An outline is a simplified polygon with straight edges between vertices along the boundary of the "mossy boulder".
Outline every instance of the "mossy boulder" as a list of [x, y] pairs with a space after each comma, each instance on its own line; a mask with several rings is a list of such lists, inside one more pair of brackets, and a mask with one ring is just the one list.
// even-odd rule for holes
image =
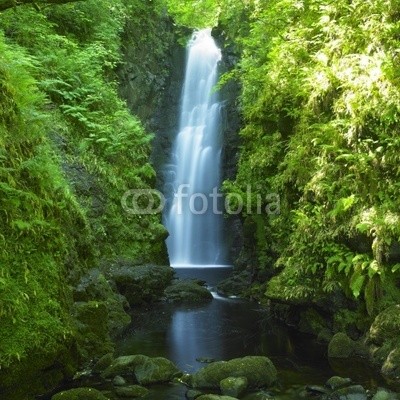
[[61, 392], [54, 395], [50, 400], [110, 400], [102, 394], [102, 392], [92, 388], [83, 387], [81, 388], [73, 389]]
[[134, 375], [138, 383], [142, 385], [146, 385], [156, 383], [170, 382], [172, 379], [183, 374], [170, 360], [160, 357], [153, 358], [143, 355], [132, 355], [130, 356], [125, 356], [119, 357], [113, 361], [113, 363], [103, 372], [102, 377], [107, 378], [114, 377], [118, 375], [127, 376]]
[[379, 387], [377, 391], [372, 398], [372, 400], [397, 400], [399, 399], [399, 395], [386, 389], [380, 388]]
[[166, 299], [171, 302], [178, 303], [201, 303], [209, 301], [213, 299], [213, 297], [209, 290], [200, 282], [196, 280], [178, 280], [166, 288], [164, 292]]
[[352, 385], [354, 386], [350, 386], [338, 389], [325, 397], [326, 400], [367, 400], [367, 394], [365, 389], [360, 385]]
[[91, 269], [86, 275], [82, 277], [77, 286], [74, 288], [73, 295], [76, 302], [100, 301], [104, 303], [107, 308], [108, 318], [107, 326], [111, 337], [114, 338], [120, 334], [123, 330], [131, 321], [130, 316], [126, 313], [124, 308], [128, 305], [126, 298], [114, 290], [112, 286], [103, 273], [98, 269]]
[[277, 371], [271, 360], [266, 357], [260, 356], [249, 356], [242, 358], [238, 358], [227, 361], [220, 361], [212, 363], [201, 369], [192, 375], [192, 381], [191, 383], [194, 388], [207, 388], [220, 389], [220, 382], [224, 379], [232, 377], [242, 377], [247, 378], [249, 387], [253, 388], [270, 386], [277, 380]]
[[108, 328], [108, 313], [107, 306], [104, 302], [90, 301], [88, 302], [79, 302], [74, 304], [74, 310], [73, 314], [76, 321], [77, 338], [82, 357], [85, 359], [98, 355], [99, 356], [106, 354], [113, 350], [113, 345], [110, 338]]
[[327, 387], [333, 390], [336, 390], [343, 387], [351, 385], [352, 381], [350, 378], [345, 378], [338, 376], [331, 376], [333, 377], [329, 378], [325, 385]]
[[252, 279], [251, 272], [249, 271], [244, 271], [234, 274], [233, 276], [226, 279], [221, 282], [217, 285], [217, 292], [225, 296], [239, 296], [243, 294], [249, 287], [251, 283]]
[[128, 386], [124, 386], [115, 388], [115, 392], [119, 397], [126, 398], [134, 398], [143, 397], [147, 395], [149, 391], [148, 389], [142, 386], [136, 385], [130, 385]]
[[335, 334], [329, 343], [328, 348], [328, 356], [332, 358], [347, 358], [354, 354], [356, 346], [354, 341], [349, 338], [345, 333], [340, 332]]
[[220, 385], [220, 389], [222, 394], [228, 396], [236, 397], [240, 397], [246, 390], [248, 385], [248, 381], [246, 377], [229, 377], [222, 380], [221, 379]]
[[386, 341], [399, 337], [400, 327], [400, 304], [389, 307], [378, 314], [371, 326], [369, 332], [369, 339], [374, 343], [380, 346]]
[[400, 383], [400, 347], [398, 347], [391, 351], [383, 364], [381, 370], [382, 375], [389, 381], [393, 382]]
[[136, 265], [122, 263], [111, 266], [107, 273], [109, 279], [113, 280], [119, 293], [125, 296], [130, 306], [152, 302], [156, 301], [162, 297], [167, 286], [170, 285], [175, 273], [173, 269], [169, 266], [149, 265]]
[[310, 308], [300, 313], [299, 330], [302, 332], [312, 334], [318, 336], [320, 332], [324, 331], [328, 328], [326, 320], [313, 308]]

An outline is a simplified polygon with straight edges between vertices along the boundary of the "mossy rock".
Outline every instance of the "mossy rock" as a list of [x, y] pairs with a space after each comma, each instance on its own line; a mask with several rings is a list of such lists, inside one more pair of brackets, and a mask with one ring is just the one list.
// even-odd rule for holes
[[398, 347], [391, 351], [382, 366], [381, 371], [382, 374], [388, 381], [393, 382], [400, 383], [400, 347]]
[[166, 299], [171, 302], [178, 303], [201, 303], [209, 301], [213, 299], [213, 297], [209, 290], [196, 280], [178, 280], [171, 285], [166, 288], [164, 292]]
[[253, 388], [270, 386], [277, 380], [277, 371], [271, 360], [266, 357], [260, 356], [249, 356], [247, 357], [233, 359], [229, 361], [220, 361], [212, 363], [201, 369], [192, 375], [192, 386], [195, 388], [206, 388], [219, 389], [221, 380], [231, 377], [243, 377], [247, 378], [249, 387]]
[[65, 391], [58, 393], [52, 396], [51, 400], [110, 400], [105, 396], [101, 392], [97, 390], [92, 388], [82, 387], [83, 388], [78, 388]]
[[243, 294], [247, 290], [248, 290], [251, 283], [251, 279], [252, 277], [250, 271], [243, 271], [236, 274], [224, 280], [217, 285], [217, 292], [225, 296], [239, 296]]
[[344, 387], [337, 390], [326, 396], [326, 400], [367, 400], [367, 394], [365, 389], [360, 385], [354, 385], [352, 386]]
[[372, 398], [372, 400], [397, 400], [399, 399], [399, 395], [386, 389], [380, 388], [379, 387], [377, 391]]
[[323, 317], [313, 308], [310, 308], [305, 311], [301, 312], [300, 316], [299, 329], [302, 332], [312, 334], [316, 336], [322, 331], [327, 330], [327, 323]]
[[107, 378], [114, 377], [118, 375], [125, 376], [134, 375], [138, 383], [142, 385], [146, 385], [156, 383], [160, 383], [172, 381], [176, 377], [182, 375], [182, 372], [168, 359], [161, 357], [157, 357], [153, 358], [142, 355], [132, 355], [130, 356], [125, 356], [119, 357], [113, 361], [113, 363], [106, 369], [102, 375], [103, 378]]
[[126, 398], [134, 398], [143, 397], [147, 395], [149, 391], [148, 389], [142, 386], [136, 385], [130, 385], [128, 386], [124, 386], [115, 388], [115, 392], [119, 397]]
[[122, 263], [112, 266], [107, 273], [108, 277], [114, 281], [119, 293], [125, 296], [131, 307], [135, 305], [153, 302], [161, 298], [166, 288], [172, 281], [175, 271], [170, 266], [148, 265], [136, 265]]
[[346, 386], [350, 386], [352, 382], [353, 381], [349, 378], [345, 378], [338, 376], [331, 376], [333, 377], [329, 378], [325, 385], [327, 387], [333, 390], [335, 390]]
[[340, 332], [335, 334], [329, 343], [328, 348], [328, 357], [335, 358], [347, 358], [354, 354], [355, 350], [355, 343], [344, 333]]
[[221, 379], [220, 385], [220, 389], [222, 394], [226, 396], [239, 397], [245, 392], [248, 386], [248, 381], [246, 377], [229, 377], [222, 380]]
[[73, 295], [76, 302], [100, 301], [104, 303], [107, 308], [108, 318], [107, 326], [111, 337], [115, 339], [131, 321], [130, 316], [125, 312], [124, 307], [128, 303], [125, 297], [113, 290], [112, 286], [103, 273], [98, 269], [91, 269], [86, 275], [82, 277], [79, 283], [74, 290]]
[[369, 339], [374, 343], [380, 346], [386, 341], [399, 337], [400, 327], [400, 304], [389, 307], [378, 314], [371, 326], [369, 332]]
[[91, 301], [87, 302], [74, 303], [74, 316], [76, 320], [77, 336], [78, 342], [82, 357], [85, 359], [96, 356], [96, 355], [101, 356], [110, 352], [113, 350], [113, 345], [110, 338], [108, 328], [108, 313], [107, 306], [104, 302]]

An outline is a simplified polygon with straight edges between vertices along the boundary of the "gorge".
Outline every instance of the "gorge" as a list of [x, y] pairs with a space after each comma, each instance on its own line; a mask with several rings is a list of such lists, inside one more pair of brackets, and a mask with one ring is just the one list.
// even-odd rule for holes
[[[121, 0], [43, 1], [0, 2], [0, 397], [10, 400], [58, 399], [118, 399], [136, 392], [150, 399], [206, 398], [228, 393], [232, 379], [246, 391], [233, 397], [245, 399], [385, 399], [397, 399], [400, 359], [400, 281], [399, 148], [400, 88], [398, 76], [398, 3], [393, 0], [352, 1], [212, 0]], [[167, 197], [165, 213], [134, 213], [123, 203], [134, 190], [153, 194], [157, 188]], [[220, 214], [224, 201], [245, 198], [248, 204], [236, 215]], [[267, 210], [267, 193], [279, 195], [281, 212], [271, 215], [257, 210]], [[218, 284], [218, 265], [231, 265], [234, 275]], [[225, 365], [230, 376], [218, 376], [220, 365]], [[260, 377], [252, 367], [261, 365], [267, 372]], [[135, 198], [147, 211], [146, 197]], [[246, 366], [239, 377], [238, 364]]]

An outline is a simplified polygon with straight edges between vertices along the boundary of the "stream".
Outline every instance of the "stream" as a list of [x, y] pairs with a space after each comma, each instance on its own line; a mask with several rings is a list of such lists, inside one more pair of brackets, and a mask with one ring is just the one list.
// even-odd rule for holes
[[[279, 371], [279, 383], [270, 393], [276, 399], [299, 399], [305, 385], [323, 385], [333, 374], [352, 378], [356, 383], [372, 389], [382, 384], [376, 375], [363, 360], [330, 364], [326, 355], [326, 345], [321, 345], [311, 336], [299, 333], [273, 320], [269, 315], [268, 310], [253, 302], [239, 299], [231, 299], [215, 296], [211, 302], [200, 306], [181, 306], [160, 303], [156, 307], [137, 310], [132, 314], [133, 320], [132, 325], [125, 333], [117, 345], [117, 355], [138, 354], [166, 357], [172, 361], [184, 372], [191, 373], [206, 365], [203, 361], [224, 360], [251, 355], [267, 355], [273, 362]], [[177, 269], [177, 275], [184, 278], [195, 277], [206, 280], [212, 288], [216, 280], [229, 273], [229, 268]], [[163, 400], [184, 399], [187, 388], [179, 384], [172, 384], [168, 386], [154, 386], [146, 399]], [[247, 400], [260, 398], [250, 394], [242, 399]]]

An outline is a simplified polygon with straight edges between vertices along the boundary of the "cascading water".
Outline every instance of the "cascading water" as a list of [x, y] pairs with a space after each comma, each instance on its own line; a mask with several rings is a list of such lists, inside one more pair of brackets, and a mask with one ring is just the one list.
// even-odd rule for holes
[[167, 243], [171, 266], [217, 265], [226, 264], [224, 246], [222, 235], [223, 221], [221, 198], [218, 189], [221, 183], [220, 170], [221, 140], [220, 104], [213, 88], [217, 81], [218, 73], [218, 64], [221, 59], [221, 51], [216, 45], [211, 35], [211, 28], [194, 33], [188, 47], [187, 60], [182, 98], [179, 132], [173, 145], [171, 161], [165, 168], [166, 195], [167, 201], [164, 216], [164, 222], [170, 234]]

